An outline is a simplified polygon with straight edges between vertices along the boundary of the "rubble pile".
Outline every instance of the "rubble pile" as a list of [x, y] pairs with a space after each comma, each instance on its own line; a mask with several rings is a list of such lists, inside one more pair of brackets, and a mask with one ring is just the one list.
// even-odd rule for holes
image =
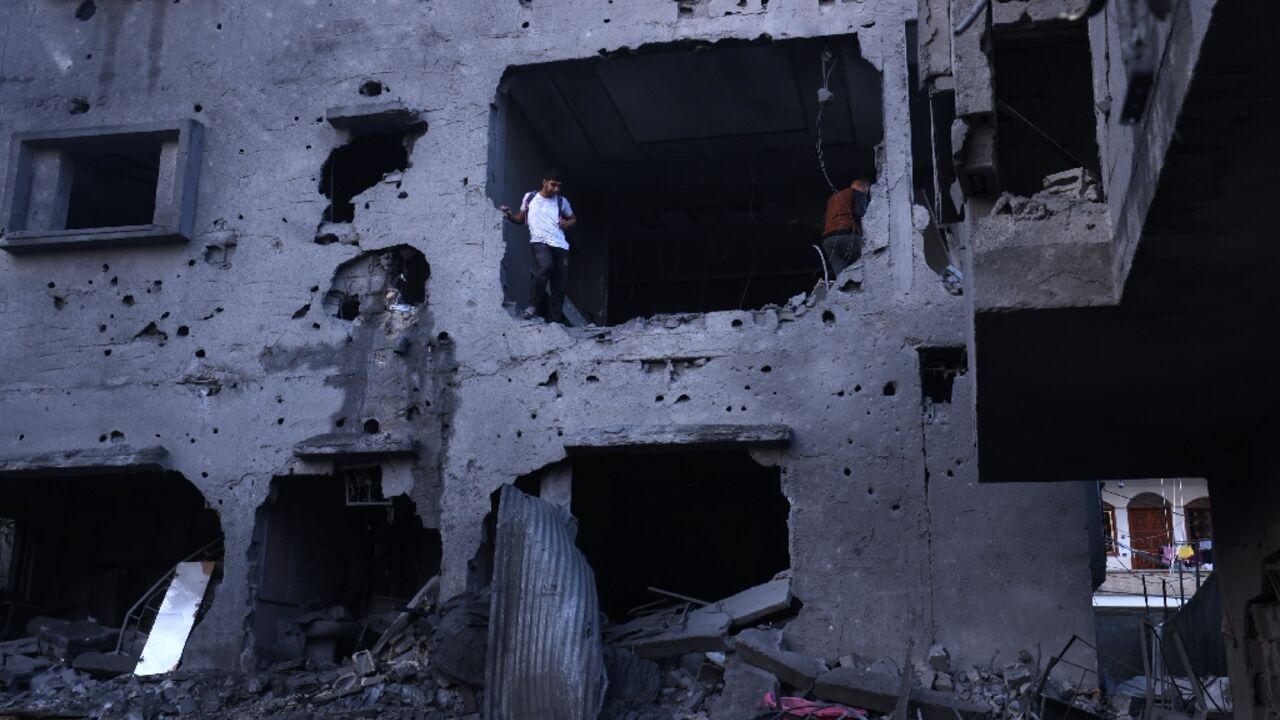
[[[755, 718], [874, 718], [907, 717], [928, 720], [996, 717], [1014, 720], [1046, 717], [1046, 706], [1080, 717], [1124, 718], [1135, 709], [1128, 697], [1106, 699], [1098, 689], [1056, 683], [1038, 659], [1023, 651], [1014, 663], [956, 669], [946, 648], [936, 644], [921, 655], [908, 647], [904, 659], [868, 658], [852, 653], [835, 658], [814, 658], [787, 645], [784, 629], [794, 610], [790, 578], [785, 575], [712, 604], [655, 589], [661, 599], [638, 610], [627, 622], [604, 627], [603, 669], [608, 681], [600, 720], [749, 720]], [[298, 648], [300, 654], [244, 674], [182, 669], [153, 677], [133, 675], [131, 657], [126, 667], [112, 667], [117, 632], [92, 623], [39, 620], [34, 637], [0, 644], [0, 715], [139, 719], [182, 717], [480, 719], [484, 706], [492, 590], [463, 594], [438, 605], [434, 580], [384, 623], [378, 639], [337, 662], [313, 645]], [[328, 610], [300, 615], [294, 621], [303, 635], [316, 622], [342, 622], [342, 612]]]

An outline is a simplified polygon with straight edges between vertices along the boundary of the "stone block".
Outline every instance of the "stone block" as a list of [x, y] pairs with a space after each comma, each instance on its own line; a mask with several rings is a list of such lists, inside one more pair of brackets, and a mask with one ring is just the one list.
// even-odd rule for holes
[[[886, 674], [841, 667], [823, 674], [817, 678], [813, 692], [818, 698], [866, 709], [878, 713], [889, 713], [894, 710], [901, 684], [899, 678]], [[916, 710], [926, 720], [952, 720], [956, 718], [985, 717], [991, 710], [989, 706], [965, 701], [955, 695], [930, 690], [914, 689], [910, 694], [908, 717], [916, 717]]]
[[790, 607], [792, 598], [790, 578], [780, 578], [748, 589], [715, 603], [716, 607], [730, 617], [731, 623], [736, 628]]
[[779, 681], [772, 673], [747, 663], [740, 657], [730, 655], [726, 662], [723, 691], [719, 698], [711, 705], [710, 720], [739, 720], [759, 715], [763, 706], [763, 699], [767, 693], [778, 693]]
[[768, 671], [789, 686], [800, 689], [808, 689], [819, 675], [827, 671], [827, 667], [823, 661], [798, 653], [787, 650], [782, 647], [781, 632], [776, 630], [769, 631], [757, 629], [750, 629], [738, 634], [735, 638], [735, 650], [746, 662]]

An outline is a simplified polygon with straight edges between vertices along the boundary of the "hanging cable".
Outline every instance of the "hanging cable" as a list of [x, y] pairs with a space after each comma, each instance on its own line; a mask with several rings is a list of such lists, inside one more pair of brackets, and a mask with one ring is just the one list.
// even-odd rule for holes
[[829, 291], [831, 283], [827, 261], [822, 249], [816, 244], [811, 245], [819, 255], [821, 264], [823, 269], [824, 287]]
[[816, 116], [816, 150], [819, 167], [823, 176], [833, 195], [839, 191], [829, 176], [825, 163], [822, 135], [822, 117], [825, 106], [834, 96], [829, 89], [829, 77], [835, 66], [836, 62], [829, 51], [824, 50], [822, 58], [821, 80], [822, 84], [818, 92], [818, 106]]

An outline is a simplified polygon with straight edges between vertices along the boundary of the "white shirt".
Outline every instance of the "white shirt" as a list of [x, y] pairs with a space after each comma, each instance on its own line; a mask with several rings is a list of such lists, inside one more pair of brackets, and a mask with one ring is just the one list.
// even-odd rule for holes
[[569, 201], [561, 196], [543, 197], [538, 191], [526, 194], [521, 206], [521, 211], [526, 213], [526, 222], [529, 228], [531, 243], [542, 243], [559, 249], [568, 250], [569, 246], [563, 230], [559, 225], [560, 217], [572, 217], [573, 213]]

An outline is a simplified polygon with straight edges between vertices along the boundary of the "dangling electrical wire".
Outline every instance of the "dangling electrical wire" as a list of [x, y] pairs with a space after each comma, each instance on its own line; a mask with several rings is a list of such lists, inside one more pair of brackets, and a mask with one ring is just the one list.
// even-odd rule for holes
[[821, 173], [833, 194], [839, 192], [829, 176], [825, 163], [822, 135], [822, 116], [824, 108], [833, 96], [829, 89], [829, 78], [837, 63], [828, 51], [824, 51], [822, 57], [822, 64], [821, 75], [822, 85], [818, 92], [818, 106], [816, 116], [816, 152]]

